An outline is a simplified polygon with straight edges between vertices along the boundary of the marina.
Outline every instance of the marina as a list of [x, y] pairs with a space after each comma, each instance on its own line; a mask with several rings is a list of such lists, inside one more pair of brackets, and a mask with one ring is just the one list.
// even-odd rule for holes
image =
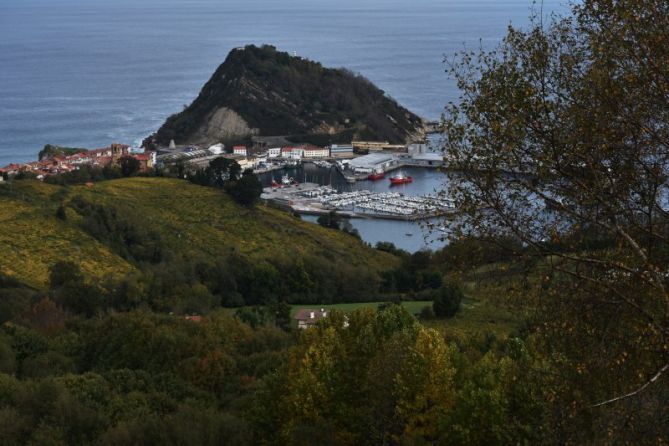
[[370, 218], [400, 220], [422, 220], [454, 213], [456, 208], [449, 199], [429, 194], [418, 196], [409, 195], [399, 192], [375, 192], [368, 190], [359, 190], [347, 192], [339, 192], [331, 186], [312, 183], [305, 183], [299, 184], [285, 175], [281, 182], [274, 182], [272, 186], [265, 188], [261, 197], [265, 201], [277, 206], [289, 209], [300, 214], [319, 215], [334, 212], [339, 215], [351, 218]]
[[[327, 186], [339, 193], [345, 193], [362, 190], [379, 193], [392, 192], [399, 192], [407, 196], [416, 196], [433, 195], [448, 189], [450, 177], [458, 173], [443, 170], [412, 167], [406, 167], [401, 170], [412, 177], [414, 182], [391, 187], [388, 175], [382, 180], [362, 180], [351, 183], [344, 178], [336, 167], [323, 168], [311, 163], [304, 163], [299, 166], [292, 167], [281, 172], [271, 172], [259, 176], [263, 187], [267, 188], [271, 186], [272, 181], [280, 182], [283, 174], [298, 180], [304, 193], [317, 195], [326, 188], [309, 192], [303, 187], [306, 182], [316, 183], [314, 186]], [[447, 230], [439, 231], [435, 228], [445, 225], [445, 219], [453, 218], [451, 214], [423, 219], [389, 218], [382, 218], [369, 217], [361, 212], [350, 218], [349, 223], [360, 235], [363, 240], [373, 246], [379, 242], [391, 242], [396, 246], [409, 252], [415, 252], [422, 249], [436, 249], [446, 244]], [[305, 221], [316, 223], [318, 218], [324, 212], [310, 213], [297, 211]], [[292, 211], [287, 202], [266, 201], [270, 205]], [[339, 215], [346, 217], [351, 211], [338, 211]]]

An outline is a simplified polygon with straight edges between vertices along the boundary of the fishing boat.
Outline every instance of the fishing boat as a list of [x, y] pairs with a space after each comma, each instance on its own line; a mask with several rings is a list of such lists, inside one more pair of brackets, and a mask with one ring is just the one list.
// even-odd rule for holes
[[281, 183], [283, 187], [287, 187], [291, 185], [295, 185], [295, 186], [299, 184], [293, 177], [289, 177], [288, 175], [283, 175], [282, 178]]
[[391, 177], [390, 180], [391, 185], [398, 185], [402, 184], [411, 183], [414, 179], [410, 176], [406, 176], [401, 172]]
[[385, 173], [382, 171], [375, 171], [367, 177], [368, 180], [373, 181], [381, 180], [381, 179], [385, 178]]
[[291, 185], [296, 186], [299, 184], [294, 178], [290, 177], [287, 175], [283, 175], [281, 179], [281, 182], [279, 183], [273, 179], [272, 180], [271, 187], [275, 189], [278, 188], [283, 188], [291, 186]]

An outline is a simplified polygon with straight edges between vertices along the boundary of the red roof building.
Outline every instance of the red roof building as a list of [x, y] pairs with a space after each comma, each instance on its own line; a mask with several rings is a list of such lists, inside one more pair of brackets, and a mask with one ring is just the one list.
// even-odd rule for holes
[[233, 146], [233, 154], [238, 155], [246, 156], [248, 155], [248, 151], [246, 146], [242, 145], [235, 145], [237, 146]]

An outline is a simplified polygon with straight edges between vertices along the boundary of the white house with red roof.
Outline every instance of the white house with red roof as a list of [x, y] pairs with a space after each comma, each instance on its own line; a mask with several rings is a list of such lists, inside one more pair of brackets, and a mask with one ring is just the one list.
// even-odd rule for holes
[[246, 146], [242, 145], [235, 145], [237, 146], [233, 146], [233, 154], [237, 155], [246, 156], [248, 155], [248, 151]]
[[13, 175], [17, 173], [21, 170], [22, 166], [21, 164], [11, 163], [3, 168], [1, 171], [9, 175]]

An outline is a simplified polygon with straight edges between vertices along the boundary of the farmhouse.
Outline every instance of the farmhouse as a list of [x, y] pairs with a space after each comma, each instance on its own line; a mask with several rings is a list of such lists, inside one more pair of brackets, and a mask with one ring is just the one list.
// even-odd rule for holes
[[313, 326], [320, 320], [327, 317], [327, 311], [322, 308], [320, 310], [308, 309], [301, 309], [295, 314], [294, 318], [297, 322], [297, 326], [301, 329], [305, 329]]

